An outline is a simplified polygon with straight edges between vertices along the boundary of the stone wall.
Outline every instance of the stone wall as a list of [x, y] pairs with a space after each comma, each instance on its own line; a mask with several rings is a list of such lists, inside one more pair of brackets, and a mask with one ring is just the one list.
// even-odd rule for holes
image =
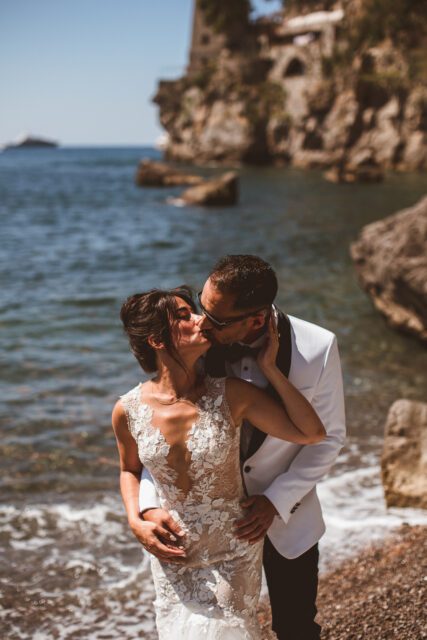
[[203, 13], [198, 7], [197, 0], [193, 0], [193, 12], [192, 35], [189, 56], [189, 63], [187, 69], [187, 73], [191, 75], [198, 73], [203, 70], [206, 65], [219, 54], [225, 45], [225, 39], [223, 35], [215, 33], [214, 30], [207, 25], [203, 17]]

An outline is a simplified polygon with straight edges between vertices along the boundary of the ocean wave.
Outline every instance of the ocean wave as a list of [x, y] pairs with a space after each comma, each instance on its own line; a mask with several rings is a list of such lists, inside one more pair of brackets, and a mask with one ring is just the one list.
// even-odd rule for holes
[[357, 553], [364, 547], [385, 538], [403, 524], [427, 524], [427, 512], [421, 509], [407, 508], [387, 508], [384, 497], [379, 463], [348, 471], [340, 475], [328, 478], [319, 484], [317, 490], [322, 506], [326, 528], [326, 532], [320, 543], [321, 559], [321, 570], [326, 570]]
[[[8, 638], [34, 637], [35, 627], [39, 638], [84, 636], [90, 640], [105, 637], [155, 637], [152, 603], [154, 595], [147, 557], [130, 533], [119, 496], [88, 492], [79, 496], [80, 502], [72, 495], [57, 502], [41, 502], [30, 504], [0, 505], [0, 523], [3, 558], [0, 562], [0, 571], [4, 594], [4, 608], [1, 616], [8, 630]], [[329, 477], [317, 487], [322, 504], [327, 530], [320, 543], [321, 573], [360, 551], [365, 546], [385, 537], [402, 524], [427, 524], [427, 513], [416, 509], [387, 509], [383, 497], [379, 466], [375, 464]]]
[[105, 637], [153, 637], [154, 617], [152, 608], [153, 592], [147, 557], [141, 553], [141, 548], [129, 531], [119, 497], [91, 495], [84, 504], [64, 502], [54, 504], [0, 505], [0, 523], [3, 558], [0, 562], [0, 572], [3, 595], [3, 609], [0, 615], [7, 638], [59, 638], [84, 637], [90, 639]]

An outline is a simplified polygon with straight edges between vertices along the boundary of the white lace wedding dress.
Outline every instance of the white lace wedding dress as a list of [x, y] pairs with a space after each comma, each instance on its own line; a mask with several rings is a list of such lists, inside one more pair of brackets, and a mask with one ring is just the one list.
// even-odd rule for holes
[[162, 562], [151, 555], [151, 564], [156, 593], [156, 621], [160, 640], [266, 640], [277, 636], [264, 632], [262, 638], [256, 615], [261, 582], [262, 542], [251, 545], [236, 538], [233, 532], [233, 523], [244, 514], [239, 502], [244, 496], [239, 463], [239, 430], [233, 425], [225, 394], [225, 378], [215, 379], [206, 377], [206, 392], [197, 403], [198, 417], [188, 434], [187, 449], [192, 455], [186, 471], [192, 485], [187, 493], [178, 487], [178, 473], [168, 462], [169, 446], [160, 429], [153, 426], [153, 408], [142, 401], [140, 384], [121, 398], [127, 415], [130, 431], [137, 443], [141, 461], [151, 473], [163, 508], [168, 510], [186, 533], [185, 542], [187, 559], [183, 565]]

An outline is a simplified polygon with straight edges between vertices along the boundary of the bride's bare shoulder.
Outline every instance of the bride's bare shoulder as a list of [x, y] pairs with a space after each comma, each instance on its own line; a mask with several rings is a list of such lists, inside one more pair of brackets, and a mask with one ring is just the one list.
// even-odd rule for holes
[[112, 415], [112, 425], [115, 432], [120, 431], [125, 428], [127, 428], [127, 418], [124, 406], [121, 399], [118, 399], [113, 408]]
[[226, 389], [227, 393], [238, 393], [242, 391], [245, 392], [249, 391], [253, 385], [244, 380], [240, 379], [236, 377], [231, 377], [226, 377]]

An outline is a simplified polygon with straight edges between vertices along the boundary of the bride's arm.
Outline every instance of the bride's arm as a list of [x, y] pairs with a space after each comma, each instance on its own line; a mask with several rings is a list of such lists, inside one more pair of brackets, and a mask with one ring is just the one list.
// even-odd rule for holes
[[116, 439], [119, 454], [120, 464], [120, 488], [129, 523], [132, 528], [132, 523], [139, 518], [139, 507], [138, 503], [139, 491], [139, 482], [142, 466], [138, 456], [137, 445], [130, 432], [127, 423], [127, 417], [123, 407], [119, 400], [115, 406], [112, 415], [112, 424]]
[[239, 424], [242, 419], [246, 419], [252, 424], [269, 435], [298, 444], [314, 444], [324, 439], [326, 433], [322, 423], [314, 410], [302, 394], [287, 380], [280, 371], [276, 374], [271, 376], [270, 380], [280, 396], [284, 406], [282, 406], [264, 391], [242, 380], [231, 378], [227, 380], [227, 396], [231, 412], [235, 423]]
[[[139, 500], [140, 478], [142, 465], [139, 459], [137, 444], [129, 430], [126, 413], [120, 400], [115, 405], [112, 415], [112, 425], [116, 438], [120, 461], [120, 488], [130, 527], [138, 541], [151, 553], [163, 560], [170, 561], [185, 557], [185, 553], [182, 548], [175, 547], [176, 537], [159, 523], [148, 522], [141, 520], [139, 509]], [[169, 546], [163, 544], [162, 540], [173, 543]]]
[[258, 364], [266, 377], [278, 393], [283, 404], [276, 402], [264, 391], [244, 381], [232, 378], [227, 381], [227, 394], [231, 411], [235, 422], [238, 423], [244, 418], [269, 435], [298, 444], [311, 444], [316, 443], [324, 439], [326, 432], [320, 419], [310, 403], [288, 380], [276, 365], [276, 360], [278, 348], [278, 336], [274, 323], [270, 320], [268, 342], [258, 358]]

